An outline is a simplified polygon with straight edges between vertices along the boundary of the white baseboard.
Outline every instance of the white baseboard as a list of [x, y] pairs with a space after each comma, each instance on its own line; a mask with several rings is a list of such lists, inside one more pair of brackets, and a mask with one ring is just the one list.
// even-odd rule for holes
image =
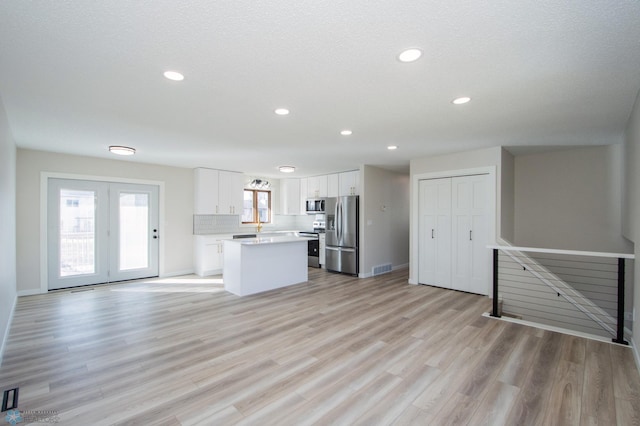
[[39, 289], [34, 289], [24, 290], [18, 291], [17, 294], [18, 297], [36, 295], [40, 294], [44, 294], [41, 290], [41, 289], [37, 288]]
[[6, 344], [9, 334], [11, 327], [12, 321], [14, 316], [15, 308], [17, 304], [17, 295], [14, 299], [12, 306], [10, 310], [6, 328], [4, 331], [4, 336], [0, 345], [0, 366], [2, 365], [3, 357]]
[[[193, 269], [187, 269], [189, 270], [175, 271], [167, 273], [163, 273], [159, 275], [160, 278], [164, 278], [180, 276], [185, 275], [191, 275], [195, 274], [195, 270]], [[206, 271], [204, 272], [208, 272], [210, 271]]]

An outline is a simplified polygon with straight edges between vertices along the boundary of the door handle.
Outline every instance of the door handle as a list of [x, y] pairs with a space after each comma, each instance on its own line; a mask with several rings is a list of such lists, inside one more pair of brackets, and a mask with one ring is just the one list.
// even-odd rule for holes
[[472, 230], [470, 230], [469, 233], [469, 240], [472, 241]]
[[434, 239], [434, 229], [432, 229], [431, 236], [432, 239]]

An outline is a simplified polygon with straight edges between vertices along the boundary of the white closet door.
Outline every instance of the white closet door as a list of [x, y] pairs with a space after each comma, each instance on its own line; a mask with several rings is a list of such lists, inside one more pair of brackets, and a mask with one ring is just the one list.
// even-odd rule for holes
[[490, 275], [490, 270], [489, 266], [491, 257], [491, 251], [487, 247], [489, 239], [488, 230], [488, 222], [489, 218], [488, 209], [488, 192], [487, 175], [469, 176], [472, 187], [472, 197], [470, 214], [471, 218], [471, 231], [472, 229], [470, 277], [469, 283], [470, 287], [468, 291], [479, 294], [488, 295], [489, 291]]
[[452, 284], [451, 288], [463, 291], [470, 291], [470, 286], [469, 282], [471, 258], [472, 237], [471, 224], [469, 212], [472, 189], [467, 177], [457, 177], [452, 179], [452, 215], [453, 259]]
[[488, 295], [488, 249], [486, 248], [488, 240], [486, 175], [476, 175], [452, 178], [452, 249], [453, 253], [452, 288], [458, 290]]
[[447, 287], [451, 287], [451, 178], [423, 180], [419, 183], [420, 222], [419, 227], [419, 283]]

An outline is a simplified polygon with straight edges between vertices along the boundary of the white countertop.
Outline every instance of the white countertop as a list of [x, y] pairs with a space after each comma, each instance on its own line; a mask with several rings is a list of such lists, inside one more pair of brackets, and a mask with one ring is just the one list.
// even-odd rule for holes
[[259, 236], [255, 238], [248, 238], [228, 239], [224, 241], [247, 245], [275, 244], [291, 243], [298, 242], [307, 241], [314, 238], [310, 237], [298, 236]]

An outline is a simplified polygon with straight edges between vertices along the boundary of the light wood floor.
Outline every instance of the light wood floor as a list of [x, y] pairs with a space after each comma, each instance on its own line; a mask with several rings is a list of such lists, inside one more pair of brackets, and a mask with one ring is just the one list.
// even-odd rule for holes
[[408, 283], [406, 270], [368, 279], [358, 279], [311, 269], [308, 283], [259, 295], [241, 298], [224, 292], [218, 280], [172, 279], [95, 287], [85, 291], [64, 291], [19, 299], [0, 372], [0, 390], [20, 386], [19, 410], [56, 410], [63, 425], [133, 424], [148, 425], [304, 424], [425, 425], [463, 424], [476, 425], [561, 425], [578, 424], [631, 425], [640, 423], [640, 381], [630, 349], [481, 317], [491, 307], [488, 298]]

